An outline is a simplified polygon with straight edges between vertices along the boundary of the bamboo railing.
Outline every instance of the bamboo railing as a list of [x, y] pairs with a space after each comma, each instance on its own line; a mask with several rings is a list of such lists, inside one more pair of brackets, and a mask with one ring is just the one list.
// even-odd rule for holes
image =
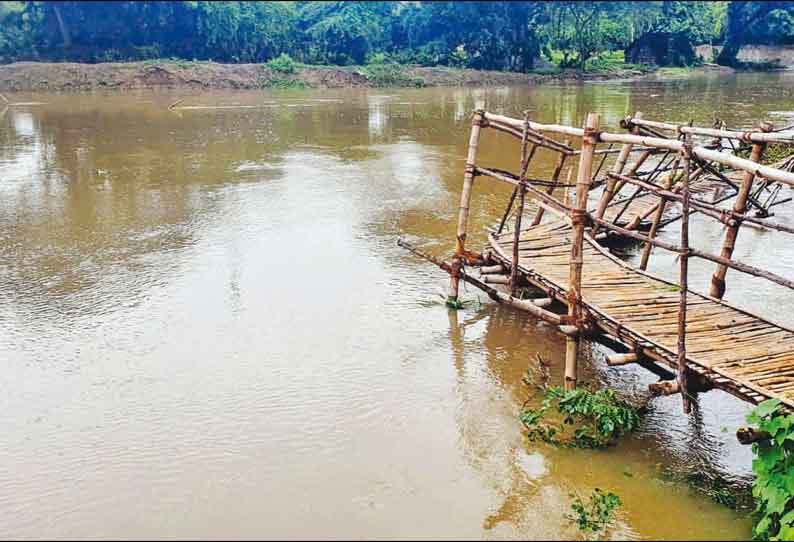
[[[686, 349], [689, 259], [699, 258], [716, 264], [709, 297], [718, 301], [724, 296], [726, 270], [731, 269], [764, 279], [794, 290], [794, 281], [769, 271], [740, 262], [732, 256], [738, 234], [745, 222], [785, 233], [794, 233], [794, 227], [764, 218], [749, 216], [748, 203], [754, 205], [761, 190], [775, 183], [794, 187], [794, 173], [762, 164], [763, 151], [768, 143], [794, 144], [794, 131], [774, 132], [769, 124], [762, 124], [757, 131], [742, 132], [720, 128], [704, 128], [647, 120], [639, 113], [620, 122], [629, 133], [601, 132], [598, 114], [588, 114], [583, 128], [535, 122], [526, 117], [522, 120], [478, 110], [474, 113], [459, 211], [455, 255], [451, 266], [434, 261], [452, 274], [450, 300], [457, 301], [459, 280], [476, 281], [465, 270], [466, 264], [489, 263], [488, 255], [475, 255], [467, 251], [465, 245], [473, 185], [477, 177], [486, 177], [510, 184], [514, 189], [496, 233], [500, 234], [514, 212], [512, 253], [499, 264], [483, 268], [484, 286], [492, 298], [529, 312], [559, 327], [566, 335], [565, 385], [568, 390], [577, 386], [579, 341], [592, 325], [581, 296], [584, 239], [594, 240], [599, 233], [641, 241], [645, 245], [639, 272], [645, 269], [653, 248], [671, 251], [679, 257], [679, 293], [676, 379], [663, 387], [662, 393], [682, 393], [684, 412], [691, 410], [690, 398], [698, 389], [692, 389]], [[522, 278], [519, 268], [519, 248], [526, 197], [535, 201], [538, 207], [530, 227], [538, 226], [547, 210], [567, 221], [571, 229], [568, 287], [565, 297], [568, 313], [560, 315], [516, 297]], [[517, 175], [476, 164], [477, 150], [482, 131], [489, 128], [521, 140], [521, 157]], [[637, 216], [625, 226], [607, 218], [606, 211], [627, 185], [635, 188], [618, 218], [637, 196], [658, 198], [658, 202], [651, 208], [652, 222], [646, 234], [637, 230], [644, 217]], [[692, 212], [715, 219], [727, 227], [719, 254], [691, 247], [689, 225]], [[731, 210], [692, 196], [692, 183], [706, 176], [737, 191]], [[679, 244], [662, 241], [656, 237], [669, 203], [678, 203], [681, 209], [681, 231]], [[554, 195], [567, 157], [578, 157], [575, 199], [571, 202]], [[559, 153], [550, 181], [528, 176], [530, 163], [539, 148]], [[751, 157], [745, 158], [705, 145], [693, 144], [694, 137], [736, 140], [752, 144]], [[615, 364], [635, 362], [642, 357], [638, 351], [616, 358]], [[594, 210], [590, 210], [589, 198], [594, 188], [602, 185], [603, 189]], [[643, 163], [656, 154], [664, 154], [653, 169], [642, 171]], [[600, 183], [596, 178], [610, 155], [615, 159]], [[731, 181], [724, 169], [742, 174], [741, 182]], [[487, 283], [508, 286], [508, 292], [499, 292]], [[571, 137], [582, 142], [577, 150], [571, 144]], [[754, 182], [759, 179], [765, 183], [754, 191]], [[596, 156], [602, 156], [595, 172], [593, 167]], [[599, 144], [610, 144], [609, 149], [597, 149]], [[655, 178], [664, 175], [661, 185]], [[558, 141], [554, 136], [563, 136], [566, 140]], [[509, 272], [509, 278], [499, 273]]]

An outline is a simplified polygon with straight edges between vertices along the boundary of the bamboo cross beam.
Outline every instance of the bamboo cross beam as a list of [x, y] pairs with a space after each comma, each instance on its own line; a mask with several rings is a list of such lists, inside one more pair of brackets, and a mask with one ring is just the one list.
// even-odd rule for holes
[[[552, 208], [564, 214], [568, 214], [572, 211], [571, 207], [559, 201], [550, 195], [543, 192], [532, 186], [531, 182], [525, 182], [525, 189], [530, 195], [538, 199]], [[516, 186], [520, 185], [517, 179], [494, 170], [477, 166], [474, 171], [478, 175], [484, 175]]]

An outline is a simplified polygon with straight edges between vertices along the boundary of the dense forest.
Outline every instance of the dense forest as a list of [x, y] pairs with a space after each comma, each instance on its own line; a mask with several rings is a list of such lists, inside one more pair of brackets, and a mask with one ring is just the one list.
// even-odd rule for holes
[[0, 3], [0, 63], [21, 60], [99, 62], [173, 58], [227, 62], [265, 62], [283, 54], [306, 64], [362, 65], [375, 59], [406, 63], [520, 71], [530, 71], [542, 57], [560, 66], [583, 68], [606, 53], [623, 50], [645, 33], [672, 33], [685, 48], [702, 43], [725, 43], [720, 62], [731, 65], [742, 43], [794, 43], [794, 2], [710, 2], [676, 1], [627, 2], [442, 2], [393, 1], [381, 2], [281, 2], [135, 1], [91, 2], [69, 1], [9, 1]]

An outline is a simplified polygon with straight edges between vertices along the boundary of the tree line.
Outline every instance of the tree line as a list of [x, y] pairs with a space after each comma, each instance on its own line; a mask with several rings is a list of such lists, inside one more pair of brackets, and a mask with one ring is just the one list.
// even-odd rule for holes
[[168, 2], [126, 1], [94, 2], [68, 1], [7, 1], [0, 3], [0, 63], [21, 60], [103, 62], [171, 58], [232, 62], [264, 62], [284, 54], [306, 64], [357, 65], [378, 58], [395, 62], [520, 71], [531, 70], [539, 57], [555, 58], [562, 67], [581, 67], [606, 52], [623, 50], [633, 41], [648, 32], [673, 32], [688, 44], [725, 43], [724, 62], [730, 63], [743, 43], [794, 43], [794, 2], [698, 2], [694, 1], [608, 2], [421, 2], [411, 1], [357, 2], [353, 1], [309, 2], [172, 1]]

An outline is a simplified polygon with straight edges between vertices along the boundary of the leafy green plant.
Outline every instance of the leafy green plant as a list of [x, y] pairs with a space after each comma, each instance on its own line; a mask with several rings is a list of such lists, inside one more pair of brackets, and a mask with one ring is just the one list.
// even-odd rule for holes
[[525, 410], [521, 417], [522, 423], [527, 427], [529, 440], [539, 440], [556, 445], [584, 448], [602, 448], [613, 444], [621, 436], [632, 432], [639, 424], [642, 414], [642, 410], [618, 398], [612, 389], [604, 389], [594, 392], [582, 387], [566, 392], [560, 387], [552, 387], [547, 390], [539, 408]]
[[756, 517], [753, 533], [755, 540], [794, 540], [794, 415], [782, 413], [780, 409], [781, 402], [775, 398], [759, 404], [747, 417], [747, 421], [754, 426], [755, 430], [770, 434], [770, 439], [754, 443], [752, 447], [755, 458], [752, 464], [753, 471], [756, 476], [753, 486], [753, 495], [756, 501], [755, 513]]
[[296, 73], [298, 67], [297, 63], [288, 55], [283, 52], [281, 55], [268, 61], [267, 66], [272, 70], [284, 74], [291, 74]]
[[570, 495], [575, 498], [571, 506], [572, 513], [565, 516], [570, 521], [577, 524], [580, 531], [587, 534], [599, 534], [603, 532], [612, 525], [614, 521], [615, 511], [622, 503], [621, 499], [615, 494], [611, 492], [605, 492], [598, 488], [596, 488], [585, 503], [579, 496]]

